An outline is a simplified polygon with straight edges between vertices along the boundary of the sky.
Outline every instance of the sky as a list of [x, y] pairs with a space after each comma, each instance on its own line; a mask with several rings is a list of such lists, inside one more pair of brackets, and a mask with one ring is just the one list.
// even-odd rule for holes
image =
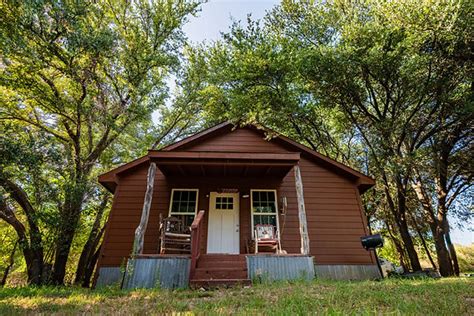
[[[208, 42], [219, 39], [221, 32], [227, 32], [233, 21], [240, 21], [245, 22], [248, 13], [250, 13], [254, 19], [262, 18], [266, 12], [279, 3], [279, 1], [263, 0], [210, 0], [209, 2], [202, 5], [202, 9], [196, 17], [191, 17], [188, 23], [182, 28], [190, 41], [196, 43], [204, 41]], [[456, 222], [453, 218], [452, 221], [451, 237], [454, 243], [462, 244], [466, 245], [474, 243], [474, 232], [465, 230], [461, 230], [454, 225]], [[473, 228], [474, 223], [464, 224], [464, 228], [470, 226]]]

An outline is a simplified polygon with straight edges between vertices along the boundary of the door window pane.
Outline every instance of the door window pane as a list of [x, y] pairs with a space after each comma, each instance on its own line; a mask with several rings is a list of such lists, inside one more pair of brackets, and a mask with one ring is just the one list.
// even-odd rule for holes
[[234, 198], [232, 197], [216, 197], [216, 207], [215, 205], [216, 210], [233, 210], [234, 208]]

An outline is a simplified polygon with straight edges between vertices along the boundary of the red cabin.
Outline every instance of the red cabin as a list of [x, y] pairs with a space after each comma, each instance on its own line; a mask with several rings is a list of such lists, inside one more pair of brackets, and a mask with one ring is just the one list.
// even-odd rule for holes
[[379, 274], [374, 255], [361, 246], [360, 237], [369, 234], [360, 198], [361, 194], [374, 185], [373, 179], [277, 133], [253, 126], [238, 127], [229, 122], [225, 122], [159, 150], [151, 150], [144, 156], [100, 176], [98, 181], [115, 195], [96, 272], [96, 285], [104, 285], [120, 282], [127, 288], [160, 286], [174, 287], [237, 283], [247, 283], [257, 278], [287, 279], [320, 277], [324, 278], [351, 279], [378, 278]]

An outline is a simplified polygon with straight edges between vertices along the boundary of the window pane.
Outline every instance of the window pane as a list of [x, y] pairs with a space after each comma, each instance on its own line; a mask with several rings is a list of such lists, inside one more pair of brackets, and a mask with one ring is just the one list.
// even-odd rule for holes
[[178, 212], [179, 205], [179, 201], [173, 201], [172, 204], [171, 212]]
[[180, 205], [179, 210], [180, 213], [186, 213], [187, 211], [187, 201], [180, 201]]
[[181, 195], [180, 199], [183, 201], [188, 201], [189, 197], [189, 195], [188, 191], [181, 191]]
[[275, 192], [271, 191], [253, 191], [252, 194], [253, 201], [252, 205], [254, 213], [276, 213], [276, 199]]
[[196, 202], [195, 200], [193, 201], [189, 201], [188, 204], [189, 202], [188, 207], [188, 212], [195, 212], [196, 206]]
[[272, 202], [275, 202], [275, 192], [271, 191], [272, 192], [267, 192], [268, 194], [268, 200]]
[[275, 226], [277, 225], [276, 220], [276, 216], [274, 215], [254, 215], [254, 225], [267, 225], [267, 224]]
[[184, 215], [183, 222], [185, 226], [191, 226], [191, 225], [193, 221], [195, 216], [193, 215]]
[[171, 210], [170, 215], [174, 215], [182, 213], [195, 213], [195, 211], [197, 200], [197, 191], [178, 190], [174, 190], [172, 196], [171, 206]]
[[255, 202], [260, 200], [259, 199], [258, 191], [253, 191], [252, 194], [252, 198], [254, 202], [255, 204]]

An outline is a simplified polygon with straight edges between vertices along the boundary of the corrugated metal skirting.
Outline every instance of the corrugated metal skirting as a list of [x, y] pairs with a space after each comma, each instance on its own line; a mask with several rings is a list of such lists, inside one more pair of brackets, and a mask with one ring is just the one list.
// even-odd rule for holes
[[188, 286], [189, 282], [190, 258], [177, 257], [173, 258], [147, 258], [129, 259], [127, 266], [125, 279], [124, 280], [123, 288], [127, 289], [142, 288], [164, 288], [168, 289], [179, 288], [184, 288]]
[[120, 286], [120, 284], [122, 280], [123, 274], [120, 268], [121, 267], [101, 267], [99, 271], [99, 275], [96, 283], [96, 287], [109, 286], [113, 286], [115, 285]]
[[324, 279], [347, 280], [358, 280], [377, 279], [381, 278], [380, 272], [377, 265], [315, 265], [316, 277]]
[[314, 270], [313, 257], [309, 256], [288, 256], [266, 255], [252, 255], [247, 257], [247, 265], [249, 277], [252, 280], [258, 279], [271, 281], [274, 280], [295, 280], [299, 279], [312, 280], [314, 277]]

